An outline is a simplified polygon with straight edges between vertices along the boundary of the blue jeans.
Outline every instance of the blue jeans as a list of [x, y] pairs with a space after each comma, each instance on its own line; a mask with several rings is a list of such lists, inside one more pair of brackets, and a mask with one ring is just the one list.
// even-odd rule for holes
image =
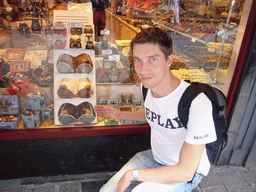
[[[122, 167], [119, 172], [116, 173], [100, 190], [100, 192], [116, 192], [117, 190], [117, 185], [119, 180], [126, 171], [130, 169], [146, 169], [162, 167], [164, 166], [155, 161], [152, 154], [152, 149], [141, 152], [138, 153]], [[164, 192], [189, 192], [193, 190], [200, 182], [203, 176], [197, 173], [196, 173], [192, 181], [190, 182], [179, 183], [161, 184], [150, 182], [136, 182], [132, 182], [132, 184], [128, 187], [126, 191], [139, 192], [157, 192], [155, 191]]]

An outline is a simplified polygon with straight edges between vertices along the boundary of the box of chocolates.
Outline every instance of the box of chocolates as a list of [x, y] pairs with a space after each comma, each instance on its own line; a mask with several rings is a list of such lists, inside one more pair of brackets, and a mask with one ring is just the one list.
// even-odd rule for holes
[[3, 129], [17, 129], [18, 127], [19, 119], [20, 119], [18, 114], [10, 114], [8, 115], [0, 115], [0, 130]]
[[49, 120], [53, 120], [54, 116], [54, 111], [53, 106], [48, 106], [42, 110], [41, 113], [40, 118], [41, 122], [43, 122]]
[[32, 93], [29, 93], [27, 96], [28, 102], [28, 106], [29, 104], [30, 109], [35, 110], [41, 110], [45, 108], [46, 106], [45, 96], [44, 94], [37, 91], [36, 91]]
[[34, 129], [39, 126], [40, 126], [41, 123], [40, 119], [40, 115], [41, 111], [36, 111], [29, 109], [27, 109], [23, 111], [21, 115], [25, 126], [28, 129]]
[[18, 96], [16, 95], [0, 95], [0, 114], [17, 114], [19, 113], [19, 109]]
[[0, 95], [0, 129], [17, 129], [18, 127], [20, 117], [19, 114], [19, 103], [18, 96], [16, 95]]

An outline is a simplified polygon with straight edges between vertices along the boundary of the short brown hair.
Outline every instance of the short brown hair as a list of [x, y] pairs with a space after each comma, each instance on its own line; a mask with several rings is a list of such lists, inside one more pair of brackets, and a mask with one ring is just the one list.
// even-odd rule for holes
[[167, 31], [161, 28], [157, 27], [149, 27], [144, 29], [139, 33], [137, 34], [131, 42], [130, 49], [131, 47], [131, 56], [133, 56], [133, 49], [135, 44], [139, 44], [150, 43], [159, 45], [160, 49], [164, 54], [166, 59], [169, 58], [167, 57], [173, 53], [172, 40], [171, 36], [169, 35]]

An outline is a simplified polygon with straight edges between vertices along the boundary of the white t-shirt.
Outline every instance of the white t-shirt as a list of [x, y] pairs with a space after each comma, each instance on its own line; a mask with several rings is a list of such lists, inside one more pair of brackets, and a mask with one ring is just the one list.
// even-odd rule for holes
[[[145, 112], [146, 118], [151, 128], [151, 146], [154, 158], [158, 163], [165, 165], [174, 165], [178, 163], [180, 151], [185, 140], [188, 144], [205, 144], [210, 143], [216, 140], [216, 136], [213, 118], [212, 117], [212, 105], [210, 100], [202, 93], [197, 96], [193, 101], [190, 108], [188, 124], [187, 125], [188, 129], [184, 128], [178, 117], [178, 103], [183, 93], [189, 85], [189, 84], [181, 80], [180, 84], [173, 92], [166, 96], [161, 98], [153, 98], [150, 90], [148, 91], [144, 105], [145, 105]], [[209, 173], [210, 165], [205, 149], [197, 171], [199, 173], [206, 176]]]

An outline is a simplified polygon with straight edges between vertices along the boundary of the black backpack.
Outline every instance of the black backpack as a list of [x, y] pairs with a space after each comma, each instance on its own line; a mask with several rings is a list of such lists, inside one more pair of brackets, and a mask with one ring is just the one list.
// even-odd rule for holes
[[[217, 141], [207, 144], [206, 145], [207, 153], [210, 163], [216, 165], [220, 155], [220, 152], [223, 150], [227, 143], [228, 138], [227, 133], [228, 129], [226, 111], [226, 96], [218, 89], [207, 84], [197, 82], [193, 82], [185, 91], [182, 96], [179, 102], [178, 107], [178, 112], [179, 118], [186, 129], [189, 115], [189, 111], [192, 101], [202, 92], [209, 98], [212, 103], [213, 113], [213, 119], [215, 124], [215, 128], [217, 137]], [[148, 88], [142, 87], [143, 97], [145, 101]]]

